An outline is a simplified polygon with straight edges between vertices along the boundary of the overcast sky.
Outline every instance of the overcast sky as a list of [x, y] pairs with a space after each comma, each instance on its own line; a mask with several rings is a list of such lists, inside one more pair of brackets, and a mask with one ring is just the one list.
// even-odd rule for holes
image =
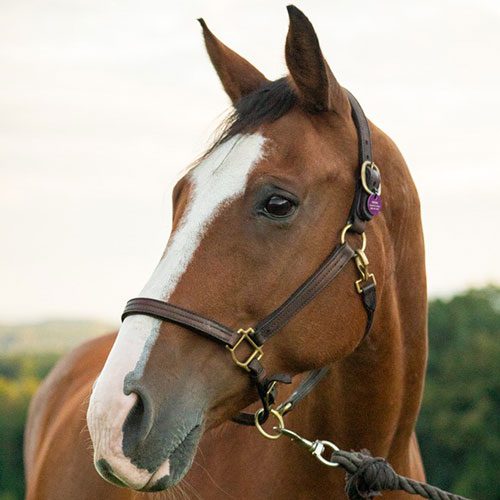
[[[168, 236], [171, 216], [170, 190], [180, 171], [205, 148], [228, 103], [206, 55], [196, 17], [202, 16], [221, 39], [259, 67], [271, 79], [285, 74], [284, 45], [288, 20], [284, 1], [260, 1], [240, 2], [220, 0], [182, 2], [113, 0], [2, 0], [0, 10], [0, 322], [61, 317], [92, 317], [118, 321], [124, 302], [140, 291], [162, 252]], [[445, 294], [471, 286], [500, 281], [499, 245], [500, 197], [499, 121], [500, 117], [500, 1], [421, 0], [416, 2], [358, 0], [296, 1], [314, 23], [324, 52], [339, 81], [357, 96], [369, 117], [395, 140], [405, 156], [420, 192], [426, 241], [428, 279], [430, 295]]]

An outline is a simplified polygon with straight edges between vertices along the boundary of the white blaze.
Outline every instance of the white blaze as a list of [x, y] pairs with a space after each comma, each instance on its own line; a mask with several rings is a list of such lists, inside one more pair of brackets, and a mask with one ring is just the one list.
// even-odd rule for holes
[[[178, 227], [171, 237], [165, 253], [139, 296], [168, 300], [189, 264], [207, 229], [222, 207], [242, 195], [246, 187], [249, 174], [263, 156], [265, 139], [261, 134], [237, 135], [219, 146], [188, 174], [191, 187], [189, 202]], [[135, 315], [126, 318], [121, 327], [115, 342], [102, 371], [97, 380], [91, 396], [87, 417], [88, 425], [94, 446], [95, 458], [107, 460], [117, 475], [131, 486], [140, 488], [152, 477], [148, 471], [135, 467], [122, 453], [122, 427], [124, 420], [135, 403], [136, 395], [125, 396], [123, 392], [124, 377], [135, 369], [142, 370], [159, 331], [160, 321], [146, 316]], [[168, 463], [165, 468], [168, 474]]]

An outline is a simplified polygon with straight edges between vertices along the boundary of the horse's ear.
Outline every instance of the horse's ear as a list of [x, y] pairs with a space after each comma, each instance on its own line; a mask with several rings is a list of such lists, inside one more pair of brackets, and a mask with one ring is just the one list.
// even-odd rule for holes
[[270, 81], [264, 75], [245, 59], [229, 48], [216, 38], [208, 28], [204, 20], [200, 18], [198, 20], [202, 27], [204, 39], [209, 56], [226, 92], [234, 103], [244, 96], [256, 90]]
[[309, 19], [296, 6], [290, 5], [287, 8], [290, 21], [285, 50], [286, 60], [292, 82], [304, 107], [311, 112], [334, 111], [339, 114], [348, 113], [350, 108], [346, 95], [334, 76], [322, 54], [317, 36]]

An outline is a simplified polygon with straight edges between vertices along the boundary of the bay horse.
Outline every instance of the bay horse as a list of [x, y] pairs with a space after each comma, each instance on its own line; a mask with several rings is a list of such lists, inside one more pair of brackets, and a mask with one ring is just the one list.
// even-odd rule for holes
[[[220, 42], [200, 19], [208, 54], [234, 107], [221, 137], [174, 187], [172, 231], [164, 254], [136, 302], [129, 303], [120, 332], [89, 341], [61, 359], [32, 400], [25, 436], [25, 469], [28, 500], [153, 498], [159, 490], [167, 497], [273, 499], [343, 497], [343, 472], [325, 467], [287, 439], [265, 440], [254, 428], [231, 421], [243, 408], [264, 406], [254, 422], [271, 434], [277, 430], [259, 419], [263, 410], [284, 416], [271, 405], [292, 395], [309, 371], [320, 374], [315, 389], [284, 417], [287, 427], [307, 437], [330, 439], [344, 449], [369, 449], [374, 455], [386, 457], [399, 473], [423, 481], [424, 473], [414, 429], [422, 395], [426, 357], [427, 305], [423, 239], [418, 195], [403, 157], [387, 135], [363, 118], [352, 96], [341, 87], [324, 58], [312, 24], [299, 9], [288, 6], [290, 22], [285, 52], [289, 76], [272, 82], [246, 60]], [[356, 248], [331, 283], [315, 290], [314, 300], [301, 302], [301, 308], [262, 349], [256, 332], [250, 328], [285, 301], [318, 284], [317, 271], [351, 247]], [[354, 192], [358, 202], [365, 195], [360, 185], [360, 145], [373, 147], [374, 162], [368, 161], [371, 176], [383, 175], [383, 210], [366, 225], [364, 220], [356, 232], [356, 210], [349, 212]], [[371, 275], [376, 276], [377, 306], [374, 317], [363, 293]], [[248, 372], [263, 357], [269, 378]], [[230, 353], [212, 340], [226, 332]], [[275, 394], [275, 383], [291, 381], [275, 374], [289, 374], [293, 381]], [[245, 340], [237, 355], [231, 339]], [[379, 188], [374, 192], [362, 182], [370, 197], [381, 195]], [[404, 493], [389, 493], [386, 498], [407, 498]], [[154, 313], [154, 303], [165, 312]]]

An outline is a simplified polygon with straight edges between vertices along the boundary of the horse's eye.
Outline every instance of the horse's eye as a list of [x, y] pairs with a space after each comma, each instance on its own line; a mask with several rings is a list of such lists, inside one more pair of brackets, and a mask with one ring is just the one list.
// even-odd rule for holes
[[288, 199], [277, 195], [272, 195], [267, 201], [265, 205], [265, 212], [271, 216], [277, 218], [281, 218], [286, 217], [292, 214], [295, 208], [295, 204]]

